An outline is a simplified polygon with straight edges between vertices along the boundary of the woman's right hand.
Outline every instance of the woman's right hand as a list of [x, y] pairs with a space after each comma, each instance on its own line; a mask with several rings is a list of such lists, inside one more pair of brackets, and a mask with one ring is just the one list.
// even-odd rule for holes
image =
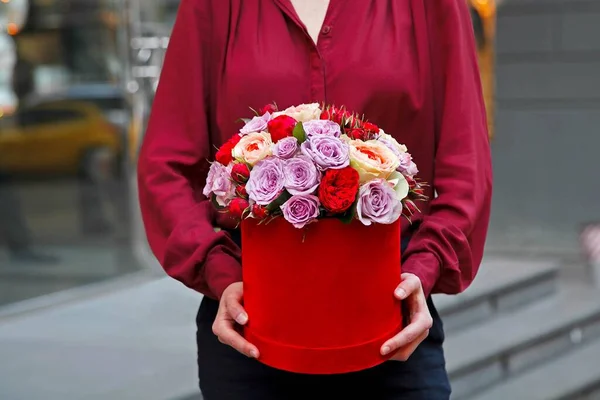
[[213, 332], [218, 338], [220, 342], [230, 346], [246, 356], [253, 358], [258, 358], [259, 354], [258, 349], [242, 337], [239, 328], [248, 323], [248, 316], [242, 305], [243, 293], [243, 282], [236, 282], [227, 287], [222, 294], [217, 315], [213, 324]]

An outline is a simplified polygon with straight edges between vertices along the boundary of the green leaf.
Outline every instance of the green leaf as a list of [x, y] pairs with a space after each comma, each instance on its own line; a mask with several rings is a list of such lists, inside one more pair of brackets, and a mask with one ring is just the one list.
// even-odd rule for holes
[[306, 141], [306, 134], [304, 130], [302, 122], [299, 122], [295, 127], [293, 131], [293, 136], [297, 139], [300, 144]]
[[356, 211], [356, 201], [351, 208], [343, 214], [336, 216], [342, 223], [346, 224], [350, 224], [355, 219]]
[[349, 225], [354, 219], [354, 214], [350, 212], [346, 212], [345, 214], [342, 214], [336, 217], [341, 221], [341, 222], [347, 225]]
[[287, 191], [283, 191], [283, 193], [273, 201], [265, 207], [270, 214], [271, 213], [279, 209], [291, 196]]

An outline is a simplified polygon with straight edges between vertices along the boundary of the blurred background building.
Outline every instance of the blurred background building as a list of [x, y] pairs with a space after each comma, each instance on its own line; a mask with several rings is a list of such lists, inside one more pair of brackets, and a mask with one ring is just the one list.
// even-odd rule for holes
[[[136, 160], [179, 0], [0, 0], [0, 373], [0, 399], [74, 398], [165, 399], [194, 391], [193, 314], [199, 298], [166, 280], [148, 251], [139, 216], [134, 181]], [[590, 239], [585, 253], [580, 250], [580, 231], [600, 219], [600, 185], [597, 178], [597, 151], [600, 141], [600, 2], [593, 0], [466, 0], [470, 7], [488, 115], [494, 163], [495, 191], [486, 262], [473, 289], [456, 299], [437, 298], [447, 326], [449, 367], [457, 398], [535, 400], [592, 399], [600, 393], [600, 343], [600, 307], [588, 257], [600, 239]], [[111, 389], [91, 378], [98, 370], [120, 383]], [[86, 374], [79, 365], [96, 360], [95, 369]], [[47, 374], [49, 364], [63, 370], [63, 375]], [[19, 382], [23, 370], [36, 376]], [[94, 329], [80, 330], [83, 323], [93, 323]], [[77, 378], [88, 386], [76, 386]], [[165, 336], [175, 340], [165, 345]]]
[[71, 287], [117, 277], [140, 269], [135, 254], [136, 239], [135, 202], [131, 190], [135, 155], [158, 75], [162, 57], [178, 2], [102, 0], [1, 0], [0, 5], [0, 237], [0, 260], [0, 305], [42, 295]]

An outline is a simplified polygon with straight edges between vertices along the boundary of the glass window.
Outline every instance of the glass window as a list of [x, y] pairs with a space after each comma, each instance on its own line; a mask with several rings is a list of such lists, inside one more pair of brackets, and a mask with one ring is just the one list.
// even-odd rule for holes
[[14, 18], [19, 9], [19, 22], [9, 36], [3, 28], [0, 37], [0, 187], [0, 306], [80, 286], [115, 278], [139, 269], [132, 252], [130, 199], [129, 188], [131, 170], [124, 164], [130, 111], [121, 87], [123, 64], [118, 40], [122, 31], [121, 2], [73, 0], [33, 1], [13, 0], [0, 4], [0, 26], [5, 26], [3, 18]]

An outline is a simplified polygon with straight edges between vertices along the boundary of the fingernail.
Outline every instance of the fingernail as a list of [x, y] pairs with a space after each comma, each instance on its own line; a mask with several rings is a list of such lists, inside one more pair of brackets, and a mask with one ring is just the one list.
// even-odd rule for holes
[[238, 324], [243, 325], [248, 321], [248, 317], [247, 314], [243, 313], [241, 313], [237, 316], [236, 321]]
[[388, 346], [384, 346], [382, 349], [382, 355], [386, 355], [390, 352], [391, 348]]
[[396, 289], [395, 293], [398, 298], [403, 299], [406, 297], [406, 291], [400, 288]]
[[255, 350], [251, 350], [250, 352], [250, 356], [253, 358], [258, 358], [258, 352]]

